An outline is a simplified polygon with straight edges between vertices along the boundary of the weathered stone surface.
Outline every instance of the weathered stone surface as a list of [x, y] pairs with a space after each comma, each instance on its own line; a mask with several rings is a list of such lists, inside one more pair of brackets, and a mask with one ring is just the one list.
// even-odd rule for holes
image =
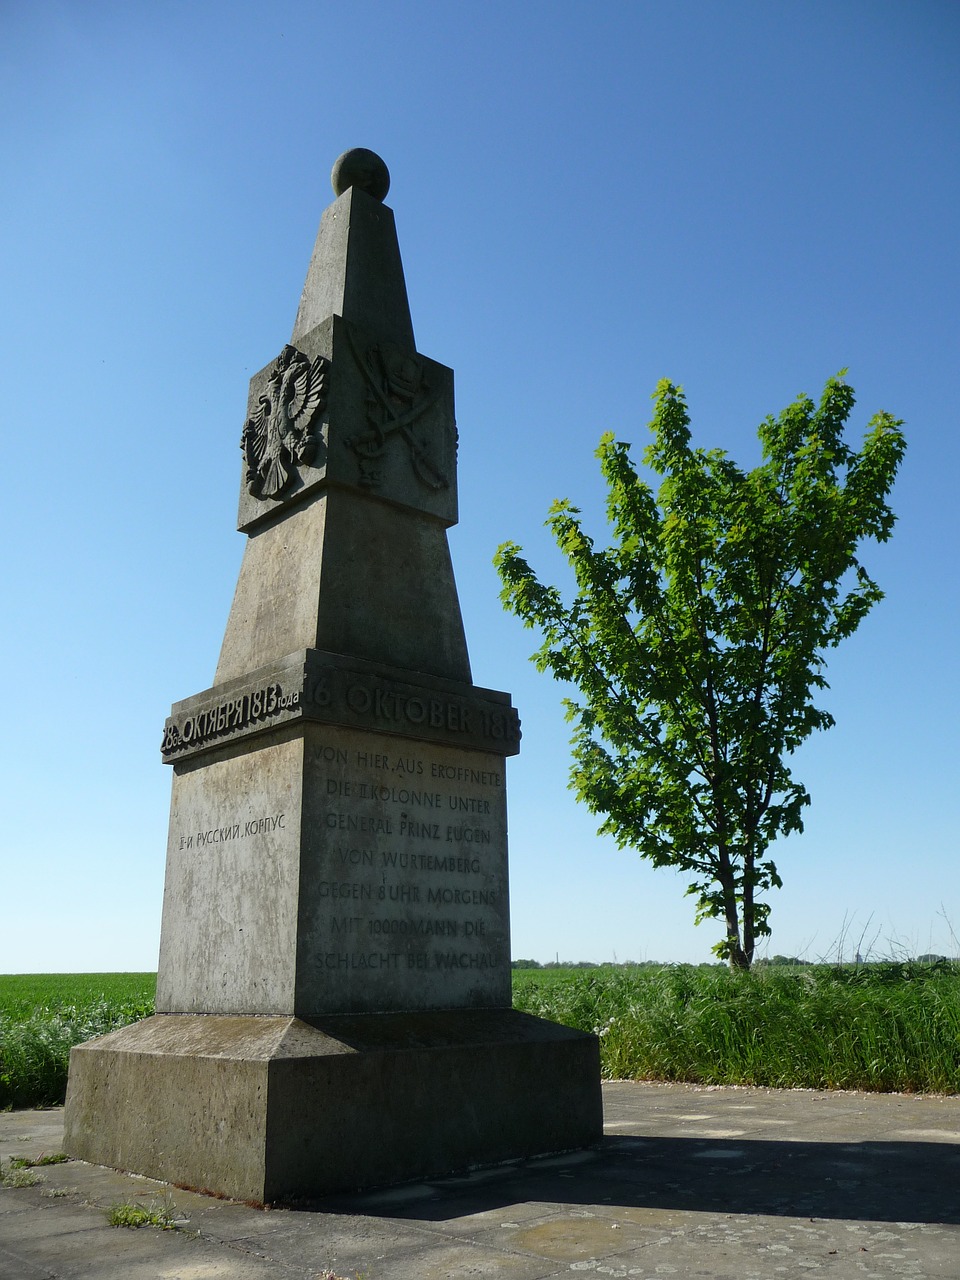
[[320, 1019], [158, 1016], [73, 1049], [64, 1148], [81, 1159], [260, 1204], [436, 1175], [526, 1155], [574, 1149], [599, 1141], [603, 1130], [596, 1038], [507, 1009]]
[[343, 1013], [509, 1006], [511, 1001], [504, 761], [502, 756], [310, 723], [291, 735], [268, 735], [255, 753], [240, 745], [177, 773], [173, 788], [157, 998], [157, 1011], [314, 1016]]
[[262, 1014], [293, 1013], [295, 993], [302, 792], [302, 739], [269, 742], [252, 753], [244, 751], [174, 776], [168, 843], [156, 1005], [158, 1011]]
[[375, 330], [380, 337], [413, 352], [415, 342], [393, 212], [376, 197], [354, 185], [337, 197], [322, 216], [291, 338], [295, 346], [305, 334], [334, 314]]
[[289, 514], [283, 522], [254, 531], [247, 543], [215, 678], [216, 685], [242, 676], [300, 649], [317, 648], [469, 683], [470, 667], [445, 532], [440, 525], [345, 491], [331, 490]]

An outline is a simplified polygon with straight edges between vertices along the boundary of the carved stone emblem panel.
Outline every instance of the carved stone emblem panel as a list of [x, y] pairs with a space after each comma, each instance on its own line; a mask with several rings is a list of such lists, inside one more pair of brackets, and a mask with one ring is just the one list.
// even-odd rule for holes
[[376, 338], [335, 315], [297, 340], [251, 380], [248, 414], [242, 437], [244, 464], [238, 527], [247, 532], [287, 508], [293, 508], [325, 484], [336, 484], [432, 516], [448, 527], [457, 521], [456, 444], [452, 370], [410, 349]]

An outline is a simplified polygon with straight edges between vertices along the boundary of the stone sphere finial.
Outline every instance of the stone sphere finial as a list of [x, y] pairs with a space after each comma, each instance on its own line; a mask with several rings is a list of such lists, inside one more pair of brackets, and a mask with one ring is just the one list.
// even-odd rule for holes
[[335, 194], [339, 196], [351, 187], [357, 187], [380, 201], [384, 200], [388, 192], [390, 184], [390, 176], [387, 166], [380, 156], [367, 148], [354, 148], [345, 152], [335, 161], [331, 173], [331, 182]]

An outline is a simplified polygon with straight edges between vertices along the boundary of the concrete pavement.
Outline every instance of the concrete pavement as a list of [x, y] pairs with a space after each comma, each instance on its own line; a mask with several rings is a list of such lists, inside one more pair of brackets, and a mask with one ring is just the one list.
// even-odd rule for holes
[[[0, 1189], [0, 1280], [311, 1280], [334, 1275], [365, 1280], [436, 1280], [463, 1277], [504, 1277], [526, 1280], [595, 1275], [660, 1280], [794, 1280], [815, 1275], [828, 1280], [960, 1279], [960, 1098], [742, 1089], [613, 1082], [604, 1085], [605, 1139], [598, 1149], [292, 1208], [260, 1210], [73, 1161], [34, 1169], [42, 1180], [30, 1187]], [[0, 1112], [0, 1158], [5, 1173], [11, 1156], [35, 1158], [61, 1149], [62, 1111]], [[112, 1228], [105, 1211], [120, 1202], [168, 1210], [176, 1222], [174, 1230]]]

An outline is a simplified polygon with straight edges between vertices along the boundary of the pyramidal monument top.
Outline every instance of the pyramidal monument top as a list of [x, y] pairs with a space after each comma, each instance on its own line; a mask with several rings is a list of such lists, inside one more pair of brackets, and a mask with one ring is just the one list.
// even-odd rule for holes
[[332, 167], [331, 182], [337, 199], [323, 214], [290, 341], [295, 344], [320, 322], [335, 314], [408, 352], [415, 351], [414, 335], [393, 212], [383, 202], [389, 190], [390, 178], [386, 163], [372, 151], [358, 147], [342, 154]]

